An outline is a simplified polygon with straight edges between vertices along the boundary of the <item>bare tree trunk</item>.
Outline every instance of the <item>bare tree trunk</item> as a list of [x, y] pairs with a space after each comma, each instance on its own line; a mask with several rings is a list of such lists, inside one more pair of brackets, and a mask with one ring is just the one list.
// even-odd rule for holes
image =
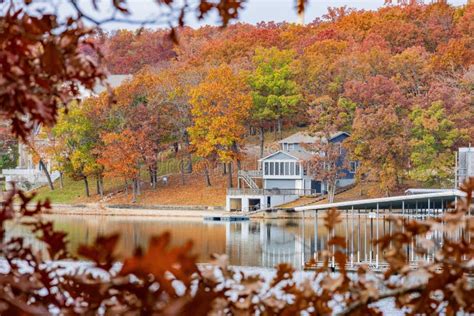
[[[233, 142], [232, 147], [231, 146], [232, 151], [236, 154], [236, 157], [238, 157], [239, 149], [239, 147], [236, 142]], [[241, 163], [240, 159], [236, 159], [237, 169], [238, 170], [240, 171], [241, 169]], [[229, 163], [229, 172], [232, 173], [231, 169], [232, 167], [232, 163], [233, 162]]]
[[153, 171], [151, 166], [148, 166], [149, 175], [150, 179], [150, 185], [152, 188], [156, 188], [154, 186], [154, 182]]
[[100, 193], [101, 197], [105, 196], [104, 195], [104, 189], [103, 176], [101, 175], [99, 175], [99, 179]]
[[129, 191], [128, 193], [128, 183], [126, 178], [125, 180], [125, 191], [128, 196]]
[[64, 187], [63, 176], [64, 178], [63, 172], [60, 172], [60, 188], [63, 189]]
[[186, 130], [184, 133], [184, 138], [185, 148], [187, 152], [187, 158], [188, 162], [186, 172], [188, 173], [192, 173], [193, 169], [192, 164], [192, 155], [189, 149], [190, 149], [190, 142], [189, 135]]
[[96, 179], [96, 186], [97, 194], [103, 197], [104, 193], [103, 189], [103, 185], [102, 176], [99, 174]]
[[277, 123], [278, 135], [278, 139], [282, 139], [282, 119], [280, 118], [278, 118]]
[[209, 171], [207, 166], [206, 165], [204, 171], [206, 184], [209, 188], [211, 185], [210, 177], [209, 175]]
[[192, 155], [191, 153], [188, 153], [187, 165], [185, 166], [187, 167], [186, 171], [189, 175], [190, 174], [193, 172], [193, 168]]
[[185, 183], [185, 167], [184, 165], [185, 161], [182, 157], [180, 167], [181, 178], [181, 181], [184, 186]]
[[153, 189], [156, 189], [157, 185], [157, 170], [156, 166], [149, 166], [149, 172], [150, 180], [150, 184]]
[[226, 175], [227, 173], [226, 163], [221, 164], [223, 165], [223, 175]]
[[96, 182], [96, 191], [97, 195], [100, 195], [101, 192], [100, 187], [99, 177], [97, 175]]
[[45, 164], [44, 163], [42, 159], [40, 159], [39, 162], [39, 164], [45, 175], [47, 179], [48, 183], [49, 186], [51, 190], [54, 190], [54, 185], [52, 181], [51, 177], [48, 170], [47, 169]]
[[91, 197], [90, 196], [89, 186], [88, 179], [85, 175], [83, 179], [84, 181], [86, 195], [87, 197]]
[[232, 170], [232, 162], [229, 162], [228, 165], [228, 188], [232, 188], [233, 187]]
[[137, 180], [135, 179], [133, 180], [132, 181], [132, 203], [136, 203], [137, 199]]
[[260, 157], [262, 158], [264, 154], [264, 137], [265, 139], [264, 131], [265, 133], [264, 127], [260, 127], [259, 137], [260, 139]]

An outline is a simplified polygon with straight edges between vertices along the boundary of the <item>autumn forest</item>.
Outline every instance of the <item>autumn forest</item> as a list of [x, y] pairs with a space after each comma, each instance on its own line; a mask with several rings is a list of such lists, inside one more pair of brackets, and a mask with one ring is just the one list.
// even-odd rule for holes
[[[89, 1], [98, 18], [83, 10], [84, 1], [64, 0], [72, 13], [64, 13], [47, 1], [0, 1], [0, 171], [0, 315], [453, 315], [474, 313], [474, 247], [473, 190], [472, 170], [455, 179], [456, 161], [470, 163], [458, 148], [470, 146], [474, 136], [474, 1], [456, 7], [444, 1], [389, 1], [375, 11], [329, 7], [326, 14], [307, 24], [265, 22], [254, 25], [238, 22], [247, 0], [153, 0], [154, 7], [132, 0]], [[129, 15], [136, 6], [159, 13], [150, 24], [166, 21], [167, 28], [159, 29]], [[204, 22], [214, 13], [220, 24], [193, 29], [184, 25], [189, 14]], [[141, 27], [136, 30], [102, 31], [106, 23], [121, 21]], [[337, 188], [339, 172], [351, 167], [351, 182]], [[295, 11], [301, 15], [308, 9], [308, 0], [295, 0]], [[28, 175], [35, 181], [44, 176], [40, 187], [29, 187]], [[310, 178], [310, 195], [306, 195], [305, 177]], [[312, 190], [317, 179], [326, 189]], [[363, 195], [363, 185], [375, 192]], [[110, 10], [99, 12], [106, 1]], [[250, 189], [240, 187], [243, 178]], [[294, 141], [281, 142], [298, 134]], [[292, 182], [294, 190], [283, 185]]]
[[353, 160], [360, 161], [359, 179], [375, 182], [382, 194], [387, 194], [413, 180], [428, 186], [451, 186], [453, 177], [454, 153], [459, 146], [467, 146], [474, 137], [473, 113], [474, 69], [474, 6], [455, 7], [442, 3], [427, 5], [387, 6], [375, 11], [359, 11], [347, 8], [330, 8], [326, 15], [306, 25], [263, 23], [256, 25], [238, 23], [224, 28], [207, 26], [198, 29], [182, 28], [177, 31], [177, 43], [173, 42], [166, 30], [117, 31], [110, 33], [97, 33], [90, 39], [101, 48], [103, 56], [84, 50], [92, 58], [101, 58], [111, 74], [133, 74], [132, 78], [116, 88], [112, 103], [107, 93], [72, 104], [59, 116], [57, 125], [47, 133], [55, 140], [52, 147], [44, 149], [41, 154], [52, 157], [63, 174], [75, 180], [87, 182], [89, 178], [97, 179], [99, 193], [103, 177], [125, 179], [137, 193], [140, 174], [149, 173], [150, 185], [156, 186], [158, 157], [164, 154], [181, 162], [181, 172], [198, 171], [205, 175], [207, 185], [212, 185], [208, 173], [218, 165], [225, 164], [237, 169], [245, 158], [247, 137], [254, 135], [258, 142], [257, 156], [263, 156], [268, 134], [281, 135], [282, 131], [301, 128], [313, 133], [347, 132], [351, 135], [346, 145]]

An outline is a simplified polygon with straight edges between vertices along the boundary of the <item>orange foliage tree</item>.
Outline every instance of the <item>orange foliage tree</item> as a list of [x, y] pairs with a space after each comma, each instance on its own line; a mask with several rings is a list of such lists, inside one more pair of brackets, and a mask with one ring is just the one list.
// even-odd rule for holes
[[140, 144], [144, 138], [144, 133], [139, 131], [135, 132], [127, 129], [120, 133], [106, 133], [102, 135], [102, 141], [104, 142], [104, 146], [101, 150], [98, 162], [105, 167], [105, 174], [112, 177], [123, 178], [125, 181], [126, 188], [128, 188], [128, 180], [132, 181], [132, 189], [133, 195], [132, 202], [136, 202], [136, 199], [139, 192], [140, 167], [142, 162], [142, 157], [140, 153]]
[[[239, 161], [242, 154], [239, 147], [245, 132], [245, 128], [244, 123], [249, 114], [249, 110], [252, 105], [252, 100], [248, 93], [248, 89], [242, 76], [235, 74], [231, 68], [224, 64], [216, 68], [210, 70], [206, 78], [197, 86], [191, 90], [191, 109], [194, 125], [188, 129], [194, 150], [197, 156], [209, 160], [217, 159], [224, 163], [229, 163], [229, 167], [232, 161]], [[228, 187], [232, 187], [232, 173], [230, 170]], [[209, 175], [206, 167], [206, 183], [210, 185]]]

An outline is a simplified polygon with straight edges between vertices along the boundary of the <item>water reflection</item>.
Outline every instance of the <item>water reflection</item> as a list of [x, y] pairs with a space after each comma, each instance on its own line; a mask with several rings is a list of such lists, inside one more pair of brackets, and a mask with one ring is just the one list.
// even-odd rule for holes
[[[50, 215], [46, 218], [54, 220], [55, 228], [68, 232], [71, 252], [75, 252], [79, 245], [93, 242], [97, 236], [117, 232], [122, 233], [118, 249], [119, 256], [129, 256], [137, 246], [145, 248], [151, 236], [168, 231], [172, 232], [172, 245], [180, 245], [191, 238], [195, 244], [194, 248], [200, 262], [207, 262], [211, 253], [228, 253], [232, 265], [272, 267], [279, 263], [288, 262], [299, 268], [312, 257], [321, 250], [326, 249], [327, 242], [330, 237], [321, 215], [316, 216], [314, 214], [306, 217], [303, 225], [301, 220], [273, 220], [230, 223], [220, 222], [205, 222], [200, 219], [169, 219], [145, 217], [105, 216], [69, 216]], [[336, 228], [336, 234], [344, 236], [346, 240], [349, 263], [355, 265], [360, 262], [367, 263], [375, 267], [384, 263], [379, 248], [373, 245], [372, 241], [395, 230], [393, 223], [384, 220], [383, 216], [378, 219], [371, 218], [364, 214], [352, 216], [346, 213]], [[412, 264], [422, 260], [432, 260], [434, 250], [441, 245], [446, 234], [435, 233], [428, 237], [435, 243], [433, 251], [421, 257], [417, 256], [413, 250], [418, 244], [413, 244], [405, 250]], [[466, 231], [461, 230], [448, 233], [450, 238], [459, 239]], [[8, 233], [27, 235], [25, 230], [15, 226]]]

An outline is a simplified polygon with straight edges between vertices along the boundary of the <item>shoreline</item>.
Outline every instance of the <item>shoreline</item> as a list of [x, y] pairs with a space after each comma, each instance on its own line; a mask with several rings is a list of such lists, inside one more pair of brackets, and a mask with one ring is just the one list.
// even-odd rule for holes
[[119, 216], [158, 217], [177, 217], [202, 218], [209, 214], [225, 214], [229, 213], [219, 207], [205, 207], [203, 206], [199, 208], [195, 206], [155, 206], [111, 205], [107, 205], [96, 203], [92, 204], [82, 204], [78, 205], [58, 204], [53, 204], [51, 209], [44, 212], [44, 214], [59, 215], [79, 215], [102, 216]]
[[[203, 206], [169, 205], [156, 206], [124, 205], [106, 205], [99, 203], [90, 203], [88, 204], [80, 204], [76, 205], [70, 204], [52, 204], [52, 209], [42, 212], [46, 215], [62, 215], [85, 216], [117, 216], [142, 217], [151, 217], [191, 219], [204, 219], [204, 217], [211, 215], [237, 215], [248, 216], [250, 220], [270, 220], [293, 219], [301, 220], [303, 215], [302, 212], [297, 212], [283, 209], [270, 212], [261, 211], [248, 213], [244, 212], [228, 212], [223, 207]], [[396, 213], [389, 214], [383, 213], [380, 218], [388, 216], [399, 216], [402, 214]], [[353, 218], [352, 214], [342, 214], [347, 218]], [[315, 217], [305, 215], [306, 220], [310, 220]], [[367, 214], [358, 214], [353, 217], [367, 216]]]
[[296, 212], [291, 212], [284, 210], [280, 210], [272, 212], [243, 213], [230, 212], [226, 211], [224, 207], [218, 206], [166, 205], [147, 206], [141, 205], [117, 205], [119, 204], [110, 205], [99, 203], [89, 203], [87, 204], [52, 204], [52, 209], [42, 212], [48, 215], [69, 215], [102, 216], [126, 216], [149, 217], [165, 217], [198, 218], [203, 218], [208, 215], [246, 215], [253, 219], [292, 219], [301, 218], [301, 214]]

